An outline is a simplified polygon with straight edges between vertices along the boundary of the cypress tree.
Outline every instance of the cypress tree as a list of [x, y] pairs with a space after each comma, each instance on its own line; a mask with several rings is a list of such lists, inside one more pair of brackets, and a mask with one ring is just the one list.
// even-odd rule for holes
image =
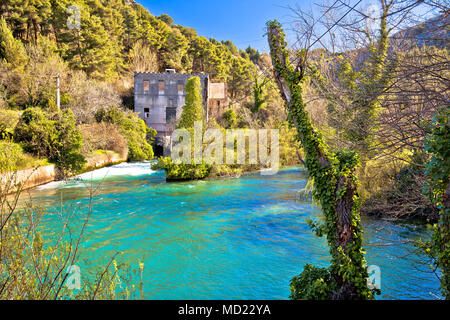
[[194, 127], [194, 121], [202, 121], [203, 117], [202, 106], [201, 83], [199, 77], [192, 77], [187, 81], [186, 88], [186, 97], [185, 104], [183, 108], [182, 114], [178, 123], [177, 128], [183, 128], [188, 129]]

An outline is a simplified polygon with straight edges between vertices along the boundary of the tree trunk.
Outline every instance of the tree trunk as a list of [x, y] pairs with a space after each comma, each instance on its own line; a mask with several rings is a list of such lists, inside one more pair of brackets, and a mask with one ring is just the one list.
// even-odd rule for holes
[[[268, 30], [269, 46], [274, 69], [274, 77], [292, 120], [298, 132], [305, 155], [305, 165], [309, 174], [314, 180], [314, 187], [316, 196], [321, 204], [326, 220], [331, 222], [332, 227], [327, 230], [327, 237], [330, 247], [330, 252], [332, 256], [332, 263], [331, 272], [334, 279], [339, 285], [339, 289], [333, 293], [331, 299], [363, 299], [372, 296], [366, 284], [361, 285], [367, 278], [367, 274], [364, 257], [361, 253], [361, 231], [359, 227], [359, 214], [354, 217], [354, 200], [356, 193], [356, 183], [346, 174], [341, 174], [340, 169], [330, 161], [330, 155], [312, 125], [303, 102], [301, 90], [301, 83], [304, 77], [304, 66], [300, 63], [294, 68], [289, 61], [289, 53], [285, 46], [284, 34], [278, 22], [268, 22]], [[342, 275], [346, 272], [341, 268], [349, 259], [357, 271], [351, 271], [355, 279], [344, 280]], [[355, 241], [356, 245], [351, 246]], [[358, 219], [355, 223], [354, 219]]]

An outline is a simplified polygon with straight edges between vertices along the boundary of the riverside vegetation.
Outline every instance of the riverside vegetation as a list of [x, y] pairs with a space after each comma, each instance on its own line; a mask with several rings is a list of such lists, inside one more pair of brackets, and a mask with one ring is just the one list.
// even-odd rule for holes
[[[381, 0], [380, 25], [374, 34], [357, 23], [358, 12], [339, 26], [347, 33], [349, 24], [354, 33], [360, 33], [369, 39], [368, 45], [359, 49], [359, 57], [364, 59], [362, 63], [351, 62], [349, 52], [338, 53], [334, 51], [338, 39], [330, 31], [332, 51], [310, 52], [310, 42], [316, 35], [317, 22], [312, 23], [307, 12], [298, 11], [301, 26], [297, 34], [298, 39], [305, 39], [298, 50], [288, 50], [283, 30], [277, 21], [267, 22], [268, 37], [275, 78], [292, 122], [296, 126], [306, 159], [304, 163], [313, 184], [313, 195], [321, 205], [324, 216], [321, 222], [310, 221], [311, 226], [318, 236], [326, 235], [331, 255], [331, 264], [329, 268], [322, 268], [306, 265], [302, 273], [291, 280], [291, 299], [372, 299], [375, 291], [366, 283], [367, 272], [362, 245], [362, 230], [360, 226], [360, 201], [358, 189], [362, 189], [365, 199], [378, 196], [368, 184], [377, 184], [373, 179], [368, 179], [374, 164], [381, 159], [388, 165], [390, 161], [387, 154], [405, 162], [398, 174], [394, 185], [406, 178], [417, 184], [417, 176], [429, 177], [428, 189], [417, 192], [419, 197], [413, 200], [418, 207], [410, 206], [410, 198], [400, 197], [401, 205], [411, 212], [435, 203], [439, 211], [438, 223], [432, 227], [435, 231], [432, 241], [423, 244], [420, 240], [417, 245], [425, 250], [433, 263], [431, 267], [435, 272], [440, 269], [441, 290], [444, 298], [448, 299], [449, 227], [448, 215], [450, 186], [448, 166], [449, 120], [448, 91], [442, 81], [429, 76], [435, 72], [433, 59], [441, 59], [442, 64], [448, 67], [448, 44], [441, 45], [434, 43], [428, 47], [409, 42], [404, 46], [395, 46], [389, 36], [393, 29], [390, 25], [400, 11], [403, 19], [411, 12], [402, 2]], [[331, 135], [323, 136], [312, 124], [305, 100], [311, 95], [305, 89], [312, 90], [314, 96], [327, 104]], [[412, 63], [421, 80], [420, 89], [414, 91], [418, 96], [412, 101], [404, 98], [405, 84], [412, 85], [408, 74], [405, 78], [403, 64], [415, 59], [420, 58]], [[424, 130], [421, 136], [413, 132], [417, 129], [404, 121], [416, 117], [423, 120], [413, 124]], [[394, 126], [401, 132], [402, 140], [387, 133]], [[413, 188], [420, 189], [421, 185], [409, 184], [406, 196], [414, 196]], [[448, 68], [439, 68], [439, 77], [448, 77]], [[348, 13], [339, 18], [327, 16], [338, 25]], [[420, 117], [414, 110], [417, 105], [421, 106]], [[327, 11], [338, 11], [336, 7], [328, 6]], [[429, 213], [427, 218], [436, 220], [436, 216]], [[428, 194], [431, 201], [423, 197], [421, 193]], [[344, 34], [342, 38], [345, 44], [348, 35]], [[330, 152], [327, 142], [335, 149]], [[388, 121], [393, 116], [396, 121]], [[405, 50], [413, 50], [406, 54]], [[326, 68], [332, 65], [332, 70]]]
[[[22, 189], [15, 179], [17, 170], [54, 163], [61, 179], [85, 170], [87, 161], [98, 153], [115, 152], [131, 161], [152, 159], [154, 155], [151, 143], [156, 132], [150, 128], [133, 112], [133, 89], [131, 85], [134, 72], [156, 72], [173, 67], [179, 72], [201, 73], [206, 71], [212, 77], [227, 81], [230, 95], [236, 101], [242, 100], [227, 112], [235, 117], [217, 120], [228, 126], [244, 127], [255, 121], [248, 107], [251, 103], [245, 93], [251, 90], [253, 76], [264, 62], [262, 57], [255, 49], [239, 50], [229, 41], [219, 41], [198, 36], [194, 29], [173, 24], [173, 20], [166, 14], [156, 18], [139, 4], [120, 1], [47, 1], [28, 3], [13, 0], [4, 2], [0, 7], [0, 173], [8, 178], [0, 191], [0, 299], [111, 299], [139, 297], [141, 290], [125, 280], [142, 271], [143, 267], [140, 263], [138, 273], [132, 273], [113, 257], [92, 279], [83, 279], [83, 287], [75, 292], [66, 287], [70, 266], [76, 263], [79, 256], [78, 249], [83, 239], [83, 226], [87, 225], [92, 207], [87, 213], [73, 212], [60, 212], [64, 219], [63, 231], [54, 239], [39, 232], [40, 217], [47, 211], [31, 204], [21, 209], [15, 208]], [[66, 25], [69, 15], [66, 7], [76, 4], [81, 10], [81, 29], [68, 29]], [[74, 227], [71, 217], [82, 215], [83, 221], [78, 238], [72, 240], [67, 231], [69, 226]], [[57, 108], [55, 98], [57, 74], [61, 83], [61, 109]], [[289, 131], [282, 118], [278, 120], [267, 113], [266, 118]], [[297, 149], [286, 141], [286, 155]], [[11, 200], [10, 190], [17, 190]], [[294, 157], [289, 163], [297, 163]]]
[[[374, 291], [368, 288], [359, 213], [391, 219], [415, 218], [428, 223], [435, 232], [432, 240], [419, 243], [441, 281], [442, 296], [449, 298], [449, 132], [448, 112], [449, 52], [447, 7], [434, 2], [420, 4], [413, 1], [379, 0], [380, 14], [375, 28], [368, 28], [361, 10], [341, 11], [349, 6], [342, 0], [338, 0], [318, 18], [309, 12], [295, 11], [299, 19], [296, 29], [298, 48], [288, 49], [281, 26], [275, 20], [267, 24], [271, 55], [252, 49], [240, 50], [230, 41], [220, 41], [199, 36], [194, 29], [178, 25], [166, 14], [156, 17], [134, 1], [42, 0], [37, 3], [7, 0], [0, 7], [0, 172], [14, 175], [15, 170], [54, 163], [61, 178], [86, 170], [87, 160], [100, 152], [115, 152], [130, 160], [148, 160], [154, 157], [151, 144], [156, 133], [133, 112], [133, 72], [160, 72], [169, 67], [185, 73], [205, 73], [228, 84], [230, 104], [223, 114], [206, 122], [202, 113], [198, 79], [194, 77], [188, 81], [186, 103], [177, 127], [192, 130], [196, 120], [204, 122], [202, 128], [233, 129], [280, 129], [280, 165], [304, 165], [308, 171], [316, 200], [321, 204], [324, 216], [322, 221], [309, 221], [317, 235], [327, 237], [332, 259], [329, 269], [306, 265], [302, 273], [291, 280], [291, 299], [372, 299]], [[49, 246], [37, 231], [36, 218], [46, 210], [32, 206], [20, 212], [6, 195], [14, 183], [12, 179], [1, 191], [0, 297], [40, 299], [57, 298], [106, 298], [133, 297], [133, 290], [118, 294], [117, 274], [121, 272], [112, 259], [96, 280], [75, 295], [63, 290], [69, 261], [75, 261], [82, 232], [76, 244], [63, 242], [64, 234], [56, 246]], [[154, 168], [165, 169], [168, 180], [187, 180], [241, 174], [260, 168], [252, 164], [238, 165], [176, 164], [169, 158], [160, 158]], [[433, 19], [419, 23], [410, 20], [416, 5], [424, 5], [438, 12]], [[81, 9], [80, 29], [67, 29], [67, 7], [74, 4]], [[55, 107], [56, 75], [61, 78], [61, 109]], [[323, 34], [320, 26], [334, 26]], [[321, 49], [311, 48], [311, 43], [321, 43]]]

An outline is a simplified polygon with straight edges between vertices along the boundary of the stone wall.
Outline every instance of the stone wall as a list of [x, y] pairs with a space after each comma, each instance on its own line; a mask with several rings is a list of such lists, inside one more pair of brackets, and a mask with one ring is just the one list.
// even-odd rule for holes
[[127, 160], [127, 154], [121, 155], [115, 152], [109, 150], [104, 153], [100, 154], [98, 153], [94, 153], [88, 157], [86, 159], [87, 163], [86, 164], [86, 168], [88, 171], [97, 169], [102, 167], [119, 163]]
[[[56, 180], [57, 172], [55, 165], [51, 165], [43, 166], [36, 168], [19, 170], [16, 172], [5, 172], [1, 173], [0, 184], [0, 192], [6, 189], [8, 193], [15, 193], [19, 184], [22, 185], [22, 190], [24, 190], [48, 183]], [[111, 151], [104, 154], [95, 154], [87, 159], [86, 167], [88, 172], [95, 169], [119, 163], [127, 160], [127, 155], [120, 155]]]
[[55, 180], [56, 174], [55, 165], [51, 165], [43, 166], [36, 168], [20, 170], [16, 172], [6, 172], [2, 173], [0, 181], [0, 191], [6, 190], [10, 193], [16, 192], [19, 184], [22, 185], [23, 190], [27, 189], [50, 182]]
[[222, 115], [226, 107], [228, 107], [229, 103], [227, 92], [227, 84], [222, 82], [210, 82], [210, 90], [208, 104], [208, 118], [217, 118]]

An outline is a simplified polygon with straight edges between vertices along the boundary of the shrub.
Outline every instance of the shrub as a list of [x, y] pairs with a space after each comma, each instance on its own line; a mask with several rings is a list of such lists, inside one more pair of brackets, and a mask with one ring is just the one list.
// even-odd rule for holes
[[36, 158], [29, 154], [25, 153], [20, 145], [9, 140], [0, 140], [0, 172], [9, 171], [16, 171], [14, 170], [29, 168], [44, 164], [46, 162]]
[[116, 125], [111, 123], [100, 122], [102, 123], [98, 123], [79, 125], [78, 127], [83, 137], [83, 146], [81, 150], [81, 154], [87, 155], [97, 150], [111, 150], [116, 152], [122, 156], [126, 156], [128, 152], [127, 142], [123, 136], [120, 132], [120, 128]]
[[16, 126], [19, 120], [21, 115], [20, 112], [11, 110], [1, 109], [0, 110], [0, 139], [12, 138], [15, 126]]
[[211, 171], [211, 166], [204, 163], [200, 164], [188, 164], [180, 163], [178, 164], [174, 163], [170, 157], [160, 157], [157, 163], [152, 166], [152, 170], [165, 170], [166, 174], [166, 179], [169, 181], [173, 181], [194, 180], [203, 179], [209, 176]]
[[236, 127], [237, 123], [237, 118], [236, 114], [233, 109], [227, 109], [223, 114], [223, 120], [225, 128], [232, 128]]
[[152, 128], [148, 128], [143, 120], [139, 118], [137, 114], [132, 112], [119, 109], [120, 108], [112, 107], [108, 109], [100, 109], [95, 116], [97, 122], [107, 122], [115, 124], [119, 127], [121, 133], [127, 141], [129, 151], [128, 156], [128, 160], [135, 161], [140, 161], [154, 158], [154, 155], [152, 147], [147, 140], [147, 136], [148, 134], [151, 138], [156, 135], [156, 131]]
[[47, 157], [49, 161], [54, 162], [62, 175], [65, 176], [70, 172], [75, 172], [82, 169], [85, 162], [84, 158], [79, 152], [82, 146], [83, 141], [81, 133], [77, 129], [75, 125], [75, 120], [71, 110], [67, 109], [57, 113], [49, 115], [39, 108], [29, 108], [24, 111], [20, 120], [14, 131], [14, 137], [15, 141], [21, 143], [26, 151], [41, 157]]
[[15, 142], [21, 142], [25, 150], [38, 156], [51, 158], [53, 156], [52, 143], [56, 138], [55, 126], [54, 121], [50, 120], [45, 112], [39, 108], [29, 108], [24, 111], [20, 120], [14, 131]]

